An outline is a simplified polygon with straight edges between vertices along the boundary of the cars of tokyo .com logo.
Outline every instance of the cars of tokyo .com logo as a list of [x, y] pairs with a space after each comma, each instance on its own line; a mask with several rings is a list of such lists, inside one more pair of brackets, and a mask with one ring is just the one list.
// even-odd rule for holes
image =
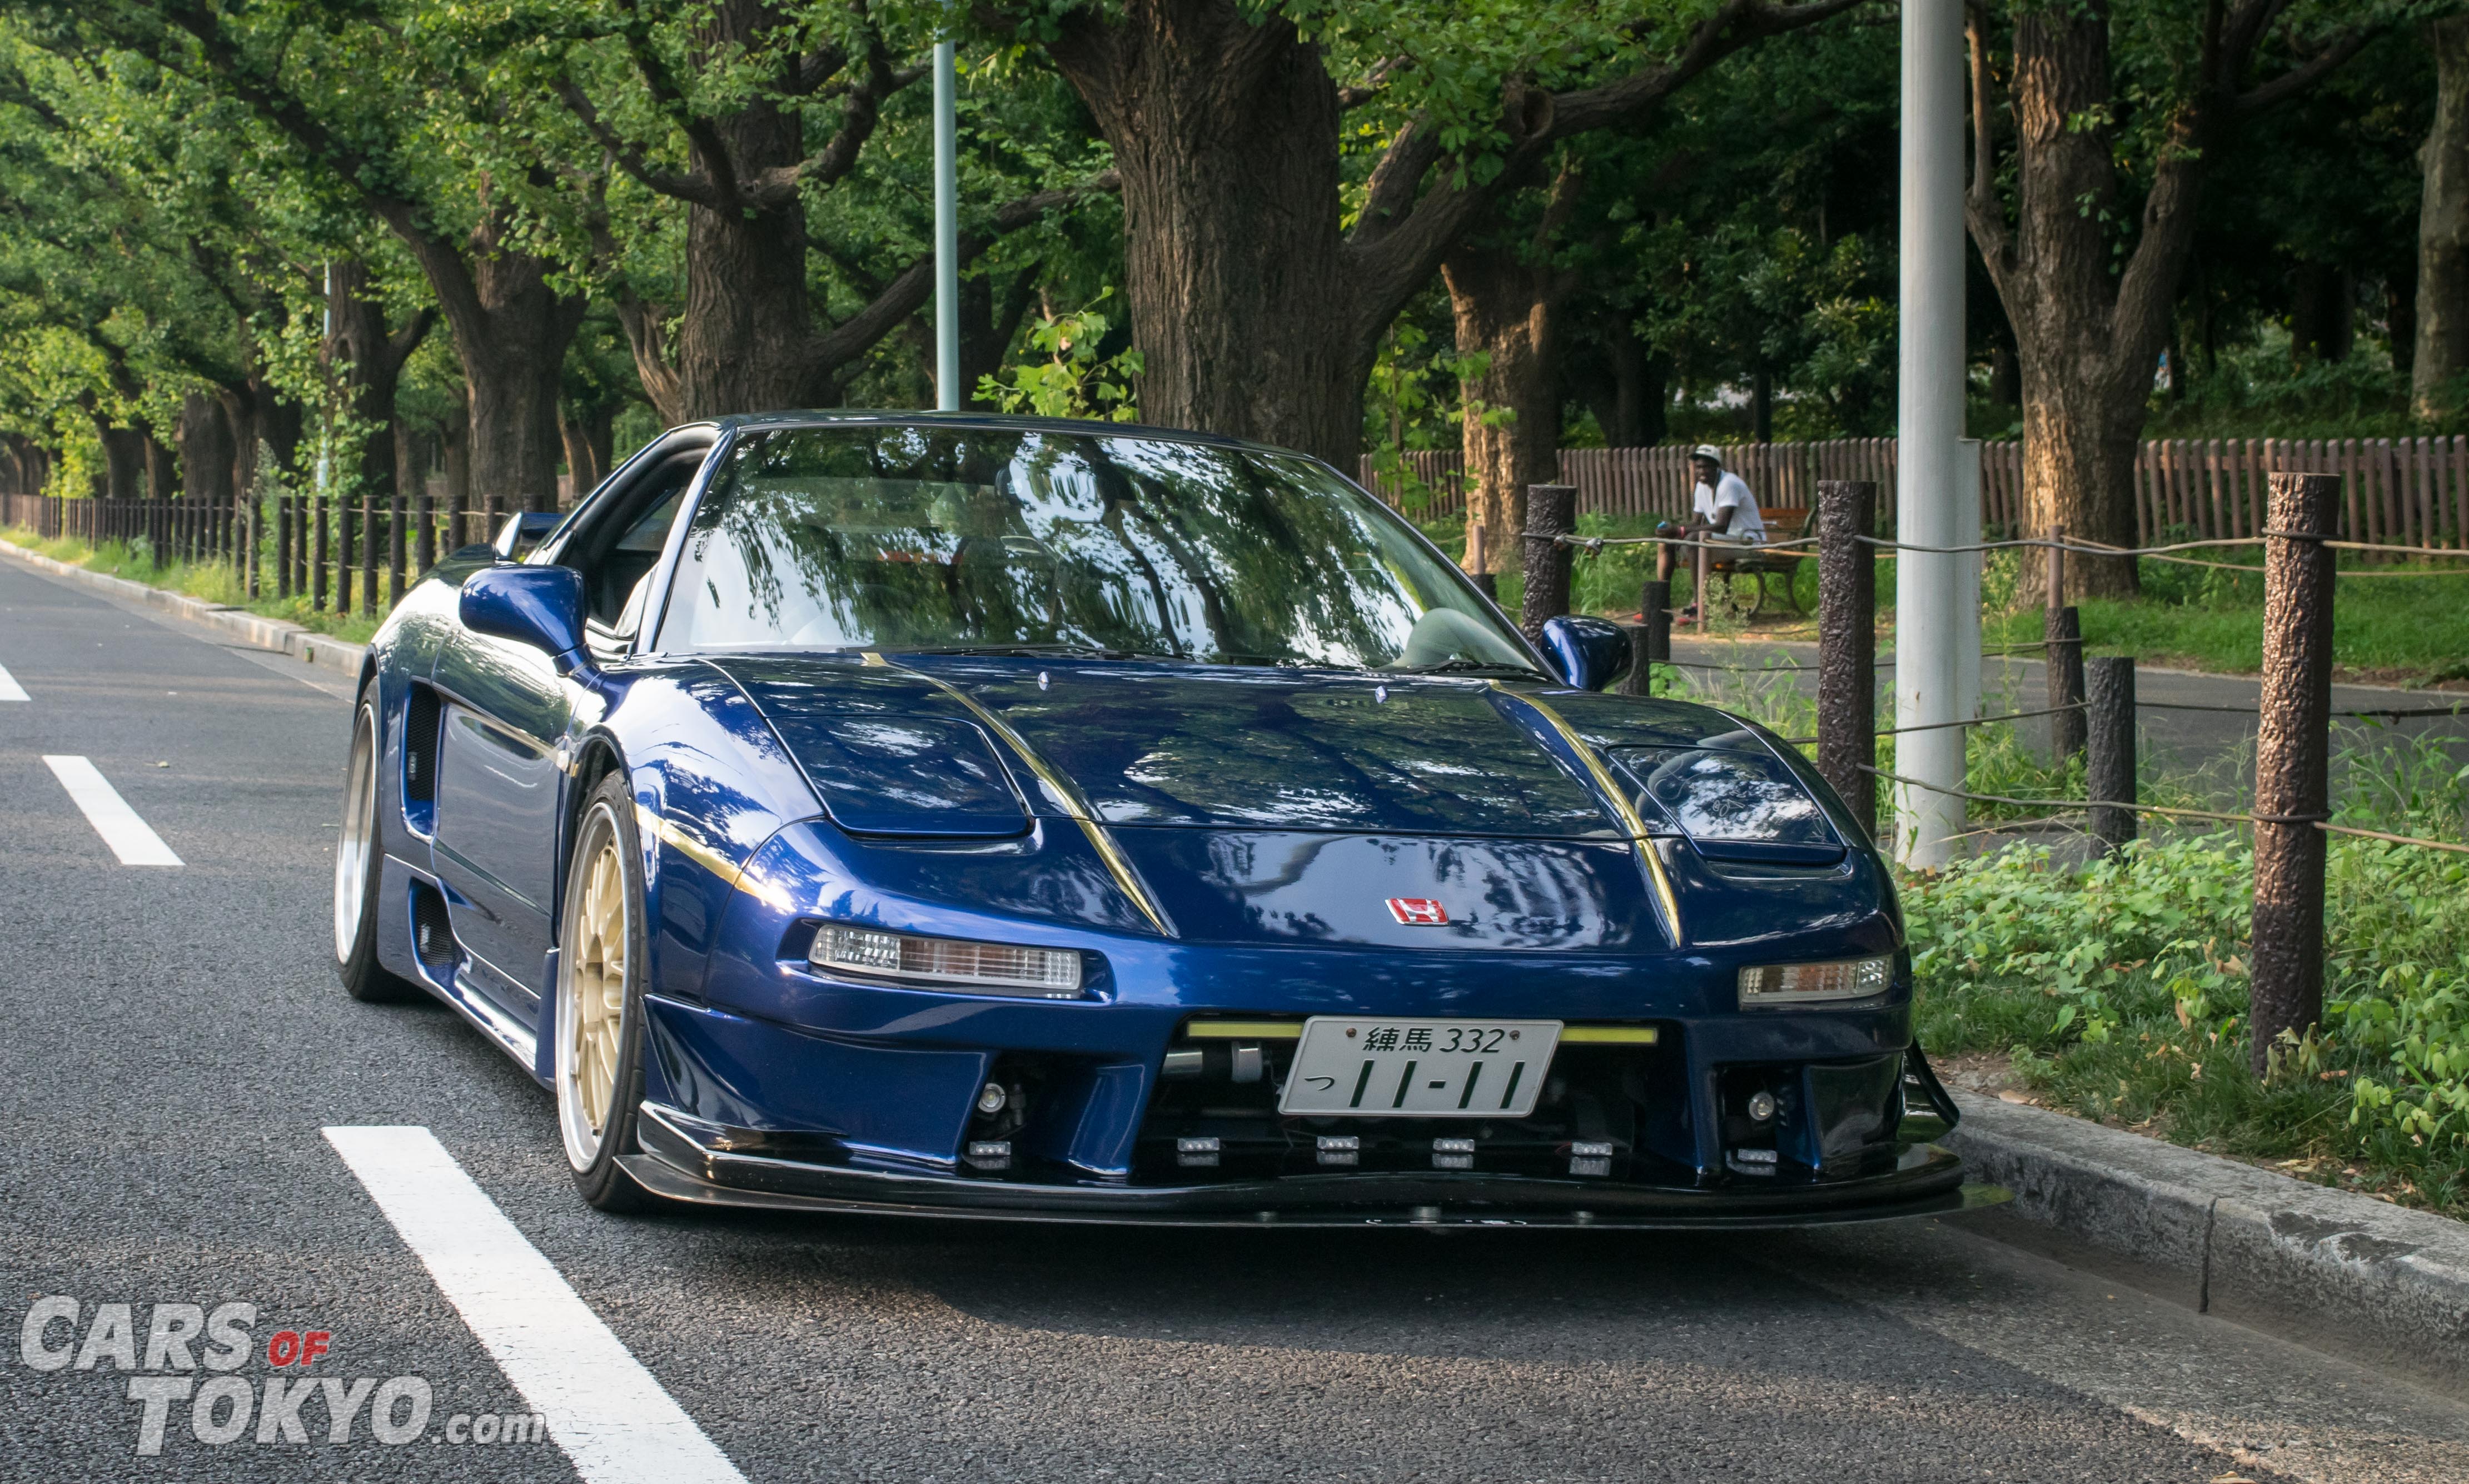
[[[537, 1413], [456, 1413], [432, 1431], [433, 1387], [416, 1374], [381, 1378], [303, 1374], [312, 1366], [337, 1362], [335, 1332], [327, 1329], [281, 1329], [256, 1340], [257, 1306], [250, 1303], [82, 1303], [73, 1296], [37, 1296], [24, 1316], [18, 1358], [35, 1372], [125, 1372], [127, 1400], [137, 1406], [135, 1453], [158, 1456], [175, 1418], [183, 1414], [191, 1435], [203, 1446], [221, 1446], [252, 1438], [259, 1445], [310, 1444], [312, 1422], [322, 1422], [325, 1444], [350, 1444], [360, 1430], [381, 1445], [398, 1446], [425, 1437], [448, 1445], [547, 1442], [544, 1419]], [[265, 1369], [258, 1376], [240, 1374], [261, 1361]]]

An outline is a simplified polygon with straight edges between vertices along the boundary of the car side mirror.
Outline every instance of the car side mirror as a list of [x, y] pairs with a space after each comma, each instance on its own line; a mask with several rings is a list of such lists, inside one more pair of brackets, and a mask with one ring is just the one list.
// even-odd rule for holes
[[542, 650], [557, 661], [562, 671], [584, 666], [584, 583], [580, 572], [565, 567], [506, 564], [482, 568], [466, 578], [460, 590], [458, 612], [463, 626], [475, 633], [503, 638]]
[[1564, 681], [1573, 687], [1597, 691], [1612, 684], [1630, 668], [1632, 647], [1625, 631], [1605, 619], [1569, 614], [1547, 619], [1542, 628], [1542, 648]]

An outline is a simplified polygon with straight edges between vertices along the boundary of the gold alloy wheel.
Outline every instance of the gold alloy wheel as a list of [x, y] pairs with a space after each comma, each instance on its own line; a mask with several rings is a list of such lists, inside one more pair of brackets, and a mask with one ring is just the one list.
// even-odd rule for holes
[[604, 805], [589, 815], [583, 844], [588, 863], [573, 911], [561, 971], [560, 1041], [558, 1052], [562, 1122], [570, 1159], [579, 1171], [594, 1159], [616, 1095], [627, 984], [630, 904], [619, 833]]

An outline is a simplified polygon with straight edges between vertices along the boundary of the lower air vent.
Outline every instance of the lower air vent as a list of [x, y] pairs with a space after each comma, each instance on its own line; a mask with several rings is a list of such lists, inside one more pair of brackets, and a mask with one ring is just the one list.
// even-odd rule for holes
[[407, 806], [415, 807], [434, 802], [440, 730], [440, 706], [436, 693], [425, 684], [410, 686], [404, 730], [404, 796]]
[[450, 969], [459, 958], [459, 950], [454, 938], [446, 902], [439, 892], [427, 885], [414, 886], [412, 896], [412, 927], [416, 956], [424, 965], [437, 969]]

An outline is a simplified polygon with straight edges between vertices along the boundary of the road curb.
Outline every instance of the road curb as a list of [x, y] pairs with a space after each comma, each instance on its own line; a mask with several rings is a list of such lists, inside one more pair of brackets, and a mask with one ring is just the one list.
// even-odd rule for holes
[[1957, 1092], [1963, 1123], [1946, 1141], [1976, 1177], [2012, 1190], [2015, 1212], [2182, 1282], [2195, 1308], [2228, 1317], [2293, 1319], [2334, 1330], [2345, 1345], [2401, 1369], [2469, 1381], [2469, 1225], [2044, 1110]]
[[288, 621], [267, 617], [129, 580], [92, 571], [44, 556], [1, 539], [0, 553], [50, 573], [168, 612], [184, 619], [229, 632], [251, 646], [291, 655], [309, 663], [356, 678], [362, 663], [366, 647], [318, 633]]

